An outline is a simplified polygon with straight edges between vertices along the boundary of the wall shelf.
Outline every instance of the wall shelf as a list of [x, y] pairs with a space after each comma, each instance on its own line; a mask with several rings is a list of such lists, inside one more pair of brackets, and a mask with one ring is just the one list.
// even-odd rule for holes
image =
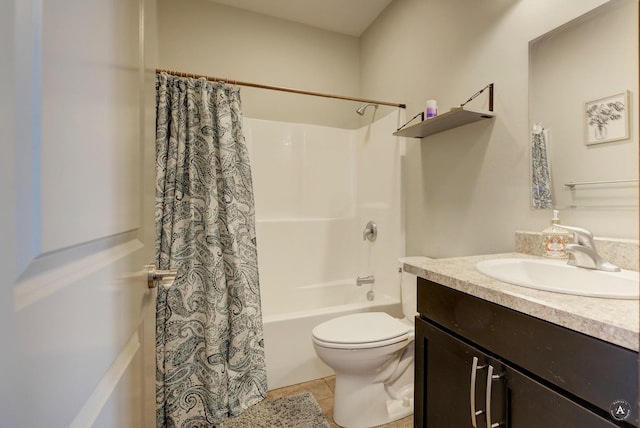
[[494, 111], [484, 111], [474, 110], [463, 107], [458, 107], [450, 109], [450, 111], [432, 118], [427, 119], [417, 124], [400, 130], [393, 133], [394, 136], [417, 138], [422, 138], [451, 129], [466, 125], [481, 120], [491, 119], [495, 117]]

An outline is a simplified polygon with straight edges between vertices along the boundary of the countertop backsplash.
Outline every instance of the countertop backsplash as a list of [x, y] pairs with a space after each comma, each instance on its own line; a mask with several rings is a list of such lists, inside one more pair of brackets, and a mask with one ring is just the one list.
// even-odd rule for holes
[[[624, 269], [636, 271], [640, 271], [640, 241], [631, 239], [605, 238], [601, 238], [595, 237], [594, 239], [597, 251], [604, 260], [614, 264]], [[542, 232], [516, 231], [515, 236], [516, 236], [515, 251], [521, 253], [542, 257], [544, 248]]]

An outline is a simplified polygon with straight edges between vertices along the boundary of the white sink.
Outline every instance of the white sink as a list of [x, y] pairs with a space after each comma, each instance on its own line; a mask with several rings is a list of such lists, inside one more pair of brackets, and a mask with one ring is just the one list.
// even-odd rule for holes
[[639, 272], [624, 270], [617, 272], [607, 272], [576, 267], [567, 265], [566, 261], [538, 259], [502, 258], [482, 261], [476, 264], [476, 269], [481, 273], [492, 278], [519, 286], [560, 293], [594, 297], [617, 299], [639, 299]]

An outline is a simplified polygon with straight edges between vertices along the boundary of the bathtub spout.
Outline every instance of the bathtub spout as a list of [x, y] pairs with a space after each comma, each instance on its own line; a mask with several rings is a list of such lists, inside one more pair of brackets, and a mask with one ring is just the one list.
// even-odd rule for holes
[[356, 285], [358, 286], [362, 286], [364, 284], [373, 284], [375, 280], [373, 276], [369, 275], [371, 276], [361, 277], [357, 277], [356, 281]]

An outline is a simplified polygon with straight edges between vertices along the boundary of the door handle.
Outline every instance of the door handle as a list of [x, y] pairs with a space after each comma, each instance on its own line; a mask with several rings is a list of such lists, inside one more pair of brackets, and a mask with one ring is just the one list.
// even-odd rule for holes
[[161, 270], [156, 268], [155, 265], [146, 265], [147, 271], [147, 280], [148, 288], [155, 288], [158, 284], [162, 285], [165, 289], [171, 287], [177, 276], [177, 270], [175, 269]]
[[489, 364], [488, 369], [486, 387], [485, 401], [486, 413], [486, 424], [487, 428], [495, 428], [500, 427], [503, 423], [491, 423], [491, 407], [492, 387], [492, 382], [498, 380], [504, 377], [504, 374], [496, 375], [493, 374], [495, 368]]
[[472, 427], [477, 428], [477, 416], [482, 414], [485, 412], [482, 410], [476, 411], [475, 404], [476, 375], [478, 370], [484, 369], [487, 366], [485, 365], [478, 366], [478, 358], [474, 356], [472, 363], [470, 385], [470, 410]]

